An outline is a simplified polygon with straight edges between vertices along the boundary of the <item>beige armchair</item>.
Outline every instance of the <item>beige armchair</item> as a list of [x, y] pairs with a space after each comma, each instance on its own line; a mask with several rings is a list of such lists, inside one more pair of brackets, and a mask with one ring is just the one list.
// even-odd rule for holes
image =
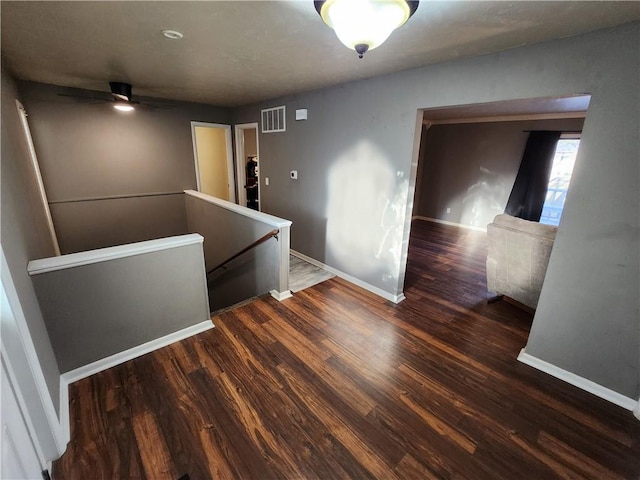
[[557, 227], [542, 224], [517, 218], [506, 214], [500, 214], [495, 217], [492, 223], [487, 226], [488, 248], [488, 254], [486, 263], [487, 277], [487, 289], [491, 292], [509, 297], [533, 309], [536, 309], [547, 268], [556, 233]]

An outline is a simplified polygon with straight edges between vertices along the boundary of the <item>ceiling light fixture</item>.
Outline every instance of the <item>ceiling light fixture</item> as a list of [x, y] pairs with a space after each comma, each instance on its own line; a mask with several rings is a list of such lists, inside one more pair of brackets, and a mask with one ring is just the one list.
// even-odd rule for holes
[[176, 40], [182, 39], [184, 35], [181, 32], [173, 30], [165, 29], [166, 30], [162, 30], [162, 34], [167, 38], [169, 39]]
[[124, 101], [118, 101], [114, 103], [114, 108], [119, 111], [125, 112], [129, 112], [134, 110], [134, 106], [129, 103]]
[[415, 12], [418, 7], [419, 1], [400, 0], [326, 0], [322, 1], [314, 1], [315, 7], [325, 23], [335, 31], [340, 41], [347, 47], [356, 51], [360, 59], [368, 51], [380, 46], [390, 35], [396, 29], [404, 24]]

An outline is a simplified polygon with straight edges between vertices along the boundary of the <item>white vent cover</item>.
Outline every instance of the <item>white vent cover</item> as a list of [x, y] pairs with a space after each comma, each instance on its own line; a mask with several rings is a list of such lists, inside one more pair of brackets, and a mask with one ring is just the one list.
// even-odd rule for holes
[[261, 112], [262, 124], [262, 133], [269, 133], [282, 132], [286, 131], [285, 112], [286, 114], [285, 106], [280, 106], [267, 109], [263, 109]]

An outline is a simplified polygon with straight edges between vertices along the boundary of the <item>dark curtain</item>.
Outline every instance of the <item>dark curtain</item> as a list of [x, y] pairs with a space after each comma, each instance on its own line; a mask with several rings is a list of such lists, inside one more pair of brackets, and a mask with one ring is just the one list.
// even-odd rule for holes
[[552, 131], [535, 131], [530, 133], [516, 179], [505, 210], [507, 214], [527, 220], [539, 222], [541, 216], [550, 177], [556, 146], [562, 132]]

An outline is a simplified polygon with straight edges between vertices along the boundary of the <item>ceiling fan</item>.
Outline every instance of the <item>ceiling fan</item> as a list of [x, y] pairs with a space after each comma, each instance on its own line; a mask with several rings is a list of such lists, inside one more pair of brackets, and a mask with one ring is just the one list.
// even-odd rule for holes
[[132, 95], [132, 88], [131, 84], [120, 82], [109, 82], [111, 93], [110, 97], [105, 93], [97, 92], [93, 95], [74, 94], [58, 93], [59, 96], [76, 98], [85, 103], [112, 103], [115, 109], [126, 112], [134, 110], [136, 106], [140, 106], [153, 109], [158, 108], [158, 105], [149, 104], [133, 100]]
[[132, 88], [130, 84], [119, 82], [109, 82], [111, 93], [114, 99], [114, 108], [120, 111], [129, 111], [134, 110], [134, 105], [140, 103], [132, 101]]

